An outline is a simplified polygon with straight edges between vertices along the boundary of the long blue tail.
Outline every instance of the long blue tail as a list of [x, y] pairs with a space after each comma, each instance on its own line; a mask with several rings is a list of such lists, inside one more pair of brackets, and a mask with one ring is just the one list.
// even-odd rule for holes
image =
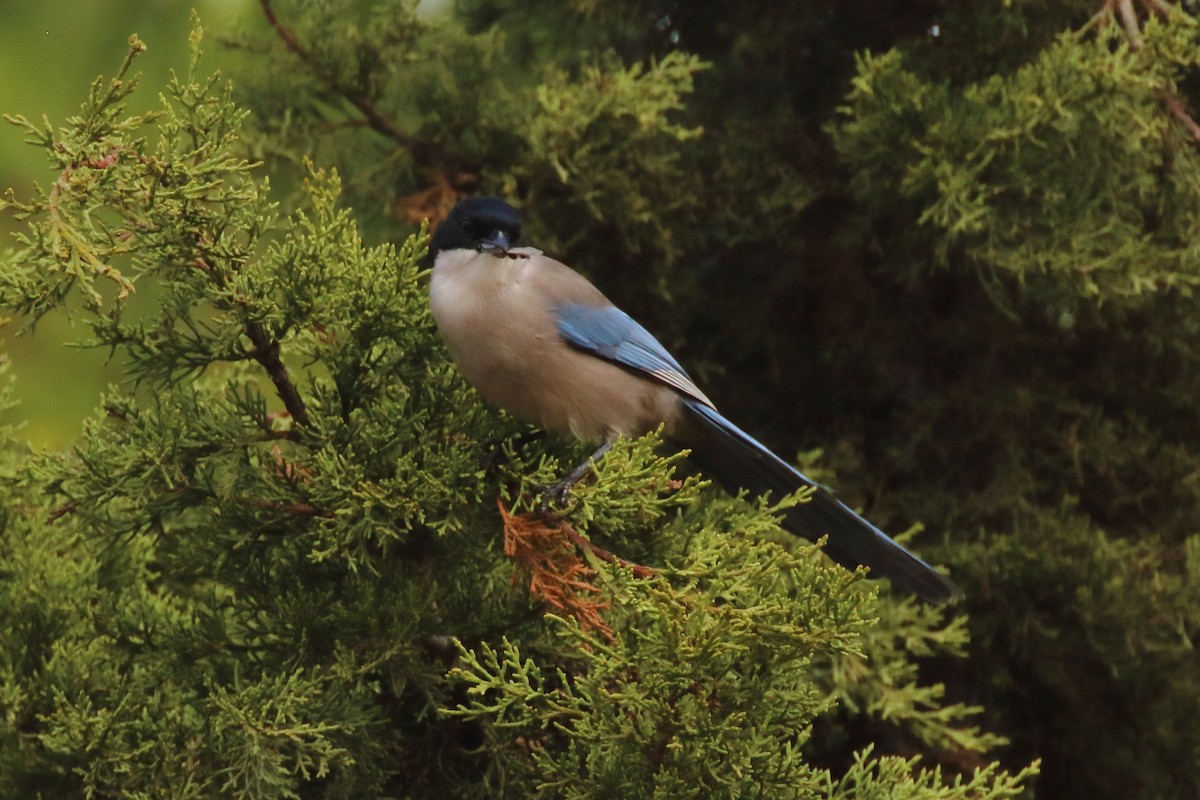
[[872, 577], [888, 578], [895, 585], [934, 603], [960, 599], [963, 593], [949, 580], [838, 500], [824, 487], [812, 481], [710, 407], [698, 401], [682, 400], [696, 424], [696, 434], [685, 443], [692, 451], [691, 460], [730, 491], [744, 489], [756, 495], [770, 492], [779, 497], [803, 487], [818, 487], [809, 501], [785, 510], [782, 522], [786, 530], [814, 541], [823, 535], [829, 536], [823, 551], [839, 564], [849, 569], [862, 565], [870, 568]]

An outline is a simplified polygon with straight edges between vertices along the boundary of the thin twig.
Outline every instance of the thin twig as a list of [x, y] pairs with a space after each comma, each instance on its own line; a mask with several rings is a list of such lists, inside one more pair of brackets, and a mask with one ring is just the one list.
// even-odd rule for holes
[[[243, 331], [255, 347], [247, 354], [265, 369], [287, 411], [297, 424], [308, 426], [309, 420], [303, 401], [280, 357], [280, 343], [269, 335], [261, 323], [251, 320], [246, 320]], [[202, 271], [220, 288], [224, 288], [227, 282], [223, 275], [217, 271], [202, 257], [196, 257], [192, 264]]]
[[1140, 49], [1143, 45], [1143, 40], [1140, 33], [1140, 28], [1137, 17], [1132, 5], [1132, 0], [1116, 0], [1116, 6], [1130, 44], [1131, 48], [1135, 50]]
[[[1131, 49], [1136, 50], [1140, 49], [1144, 43], [1141, 35], [1140, 26], [1132, 0], [1105, 0], [1102, 8], [1089, 24], [1103, 27], [1114, 17], [1119, 17], [1124, 28]], [[1183, 100], [1169, 91], [1160, 90], [1160, 99], [1168, 112], [1181, 122], [1195, 141], [1200, 142], [1200, 124], [1189, 113]], [[1162, 19], [1169, 19], [1173, 7], [1161, 0], [1139, 0], [1140, 5], [1150, 14], [1155, 15]]]
[[1200, 142], [1200, 124], [1189, 113], [1183, 101], [1178, 96], [1163, 91], [1161, 99], [1167, 110], [1183, 124], [1195, 141]]
[[1141, 0], [1143, 6], [1150, 12], [1155, 14], [1164, 20], [1169, 19], [1172, 9], [1170, 5], [1162, 0]]
[[298, 425], [309, 426], [309, 420], [304, 404], [295, 385], [291, 380], [288, 372], [280, 357], [280, 343], [271, 337], [260, 323], [248, 320], [245, 324], [245, 333], [254, 345], [251, 355], [266, 371], [286, 409]]
[[302, 517], [331, 517], [331, 514], [308, 503], [298, 501], [290, 502], [280, 502], [248, 497], [231, 497], [232, 501], [241, 504], [264, 510], [280, 512], [291, 516]]
[[634, 576], [640, 578], [648, 578], [658, 574], [655, 569], [628, 561], [597, 545], [574, 530], [572, 526], [561, 520], [557, 520], [558, 525], [571, 541], [581, 548], [591, 553], [602, 561], [631, 569]]
[[79, 505], [77, 501], [71, 501], [62, 505], [47, 515], [47, 523], [52, 523], [69, 514], [75, 513], [78, 509]]

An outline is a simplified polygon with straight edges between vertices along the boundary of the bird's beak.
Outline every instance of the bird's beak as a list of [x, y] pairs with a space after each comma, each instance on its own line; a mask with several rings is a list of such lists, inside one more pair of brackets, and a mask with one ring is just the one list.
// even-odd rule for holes
[[480, 242], [479, 248], [480, 252], [487, 252], [496, 256], [504, 256], [508, 251], [510, 247], [510, 243], [506, 233], [499, 230], [492, 232]]

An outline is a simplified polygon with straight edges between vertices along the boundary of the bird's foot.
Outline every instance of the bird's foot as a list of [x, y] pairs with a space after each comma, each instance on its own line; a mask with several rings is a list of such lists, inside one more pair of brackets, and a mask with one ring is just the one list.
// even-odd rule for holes
[[553, 504], [561, 508], [565, 507], [571, 491], [577, 483], [593, 474], [594, 465], [613, 447], [615, 439], [605, 442], [586, 460], [568, 473], [559, 483], [543, 488], [539, 505], [539, 510], [543, 513], [549, 513]]
[[555, 510], [561, 510], [567, 506], [575, 481], [565, 481], [541, 487], [539, 494], [538, 511], [543, 514], [548, 514]]

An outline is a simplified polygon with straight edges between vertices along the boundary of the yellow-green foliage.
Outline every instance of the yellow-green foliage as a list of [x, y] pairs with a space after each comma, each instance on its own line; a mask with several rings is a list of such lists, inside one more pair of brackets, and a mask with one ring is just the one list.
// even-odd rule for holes
[[1200, 220], [1200, 184], [1191, 178], [1200, 168], [1195, 141], [1162, 106], [1178, 94], [1180, 80], [1200, 63], [1197, 41], [1200, 24], [1180, 12], [1166, 22], [1153, 19], [1143, 30], [1144, 47], [1133, 48], [1115, 25], [1098, 35], [1092, 30], [1066, 32], [1029, 62], [1012, 72], [960, 87], [924, 80], [906, 69], [899, 51], [861, 58], [843, 122], [832, 128], [838, 150], [856, 172], [850, 184], [866, 205], [881, 205], [892, 192], [907, 199], [914, 223], [926, 231], [939, 265], [1014, 273], [1020, 280], [1091, 301], [1142, 301], [1168, 288], [1190, 289], [1200, 281], [1200, 263], [1189, 243]]
[[[1195, 244], [1200, 208], [1195, 4], [964, 0], [935, 4], [463, 0], [439, 17], [390, 0], [268, 1], [223, 41], [244, 61], [232, 89], [195, 69], [178, 77], [157, 114], [139, 118], [120, 110], [135, 80], [100, 81], [75, 119], [25, 128], [52, 164], [41, 193], [7, 199], [26, 236], [0, 264], [3, 307], [35, 317], [75, 307], [75, 326], [124, 369], [70, 454], [29, 453], [10, 443], [0, 459], [0, 792], [23, 796], [664, 797], [680, 796], [1178, 798], [1200, 794], [1197, 557], [1200, 363]], [[560, 536], [555, 556], [587, 587], [559, 609], [529, 592], [531, 567], [505, 558], [503, 517], [537, 510], [536, 490], [589, 453], [587, 444], [519, 441], [528, 429], [482, 405], [449, 363], [426, 310], [423, 220], [470, 192], [503, 194], [526, 210], [528, 241], [581, 270], [665, 342], [727, 414], [907, 542], [967, 589], [964, 608], [938, 611], [839, 570], [776, 528], [767, 503], [721, 495], [649, 437], [619, 444], [559, 517], [510, 516], [512, 531]], [[605, 550], [652, 570], [613, 567]]]
[[[906, 647], [875, 634], [876, 598], [861, 580], [780, 533], [768, 505], [712, 495], [697, 476], [673, 477], [679, 458], [657, 454], [657, 436], [621, 443], [564, 513], [566, 523], [656, 569], [650, 578], [596, 560], [593, 579], [611, 637], [553, 614], [513, 580], [517, 568], [502, 555], [496, 497], [528, 507], [532, 482], [550, 477], [571, 453], [495, 445], [523, 428], [481, 406], [447, 361], [426, 307], [423, 229], [398, 244], [364, 245], [335, 172], [311, 167], [290, 212], [274, 205], [263, 169], [244, 158], [239, 126], [247, 120], [222, 78], [200, 76], [197, 28], [191, 71], [173, 82], [159, 115], [127, 118], [121, 105], [135, 84], [127, 78], [98, 83], [79, 114], [62, 127], [29, 125], [30, 138], [56, 161], [52, 188], [9, 206], [28, 224], [19, 249], [5, 259], [0, 290], [6, 308], [52, 314], [74, 290], [82, 295], [91, 346], [108, 349], [124, 366], [127, 382], [110, 390], [70, 453], [4, 453], [0, 535], [0, 784], [8, 796], [161, 797], [640, 797], [845, 796], [849, 786], [896, 787], [914, 797], [1006, 798], [1031, 772], [1009, 775], [994, 765], [963, 781], [902, 759], [861, 754], [845, 774], [810, 763], [804, 748], [817, 718], [852, 697], [909, 739], [979, 756], [997, 740], [969, 726], [970, 708], [939, 704], [940, 688], [918, 682], [908, 654], [951, 653], [961, 647], [961, 624], [908, 605], [891, 630], [909, 637]], [[651, 120], [678, 101], [675, 88], [693, 60], [666, 59], [641, 77], [632, 69], [621, 114]]]

